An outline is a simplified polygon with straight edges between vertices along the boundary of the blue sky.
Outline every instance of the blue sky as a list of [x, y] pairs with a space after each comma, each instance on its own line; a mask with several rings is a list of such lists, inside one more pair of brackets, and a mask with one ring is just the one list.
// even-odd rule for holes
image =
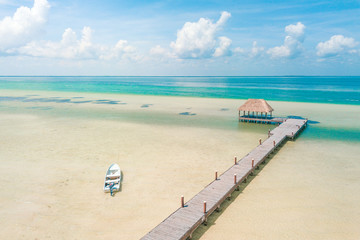
[[260, 1], [254, 0], [250, 1], [180, 1], [176, 0], [158, 1], [121, 1], [107, 0], [99, 1], [61, 0], [0, 0], [0, 75], [235, 75], [239, 76], [252, 75], [360, 75], [360, 1]]

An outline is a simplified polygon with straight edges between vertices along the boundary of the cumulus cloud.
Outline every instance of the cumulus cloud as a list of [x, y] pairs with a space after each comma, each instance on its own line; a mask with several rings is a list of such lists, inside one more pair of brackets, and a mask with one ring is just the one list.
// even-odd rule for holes
[[174, 54], [173, 54], [168, 50], [164, 48], [163, 48], [159, 45], [156, 46], [150, 49], [150, 52], [149, 52], [151, 56], [159, 58], [173, 58], [175, 57]]
[[20, 46], [34, 39], [41, 29], [47, 19], [47, 14], [50, 6], [47, 0], [34, 0], [34, 4], [32, 8], [22, 6], [17, 9], [13, 16], [8, 16], [0, 21], [0, 51], [5, 51], [11, 48]]
[[293, 58], [299, 55], [303, 49], [302, 44], [304, 40], [305, 34], [305, 25], [304, 25], [300, 22], [299, 22], [295, 25], [292, 24], [285, 27], [285, 31], [287, 35], [285, 38], [284, 43], [283, 45], [272, 48], [271, 48], [266, 52], [273, 58]]
[[254, 40], [249, 56], [253, 58], [260, 56], [263, 52], [264, 52], [265, 48], [260, 46], [261, 47], [257, 46], [257, 42], [255, 41]]
[[100, 55], [99, 58], [105, 60], [120, 59], [138, 60], [142, 57], [137, 53], [137, 49], [133, 46], [129, 44], [127, 40], [119, 40], [115, 46], [113, 47], [109, 47], [103, 46], [99, 48], [102, 50]]
[[232, 52], [237, 55], [239, 55], [248, 58], [256, 58], [262, 55], [263, 55], [265, 48], [261, 46], [258, 46], [256, 41], [254, 41], [251, 48], [246, 48], [246, 49], [238, 47], [233, 50]]
[[161, 45], [158, 45], [150, 49], [150, 53], [151, 55], [160, 56], [166, 55], [168, 51], [160, 46]]
[[350, 53], [353, 53], [357, 51], [351, 48], [353, 48], [358, 44], [353, 38], [349, 38], [345, 37], [342, 35], [334, 35], [327, 41], [318, 43], [317, 48], [316, 46], [317, 51], [317, 55], [324, 58], [338, 55], [346, 51]]
[[64, 31], [61, 41], [57, 42], [49, 41], [33, 41], [20, 48], [16, 49], [16, 52], [26, 55], [38, 57], [72, 59], [98, 59], [107, 60], [125, 58], [135, 59], [137, 56], [135, 47], [129, 45], [126, 40], [119, 40], [115, 46], [110, 46], [95, 44], [92, 41], [93, 30], [89, 27], [84, 27], [81, 34], [81, 38], [78, 39], [76, 32], [69, 28]]
[[38, 57], [57, 58], [64, 58], [68, 59], [77, 58], [94, 58], [96, 54], [96, 50], [93, 46], [91, 39], [92, 31], [90, 27], [83, 27], [81, 39], [78, 39], [76, 32], [71, 29], [72, 28], [67, 28], [62, 35], [62, 39], [58, 42], [48, 41], [33, 41], [18, 49], [17, 51], [22, 54]]
[[231, 44], [232, 40], [228, 38], [223, 36], [218, 38], [219, 40], [219, 47], [216, 48], [214, 53], [213, 55], [214, 57], [229, 56], [231, 55], [231, 52], [229, 48]]
[[285, 32], [290, 36], [298, 40], [299, 41], [303, 42], [304, 41], [305, 25], [304, 25], [300, 22], [299, 22], [295, 25], [292, 24], [285, 27]]
[[216, 34], [222, 27], [230, 17], [232, 15], [224, 10], [217, 22], [213, 23], [210, 19], [200, 18], [198, 22], [186, 22], [182, 29], [178, 30], [177, 34], [177, 38], [175, 42], [171, 42], [170, 46], [173, 48], [175, 54], [180, 58], [205, 58], [213, 56], [217, 56], [217, 57], [225, 55], [229, 53], [228, 49], [231, 43], [231, 40], [225, 37], [216, 38]]
[[242, 55], [246, 53], [246, 50], [242, 48], [238, 47], [236, 47], [233, 51], [233, 53]]

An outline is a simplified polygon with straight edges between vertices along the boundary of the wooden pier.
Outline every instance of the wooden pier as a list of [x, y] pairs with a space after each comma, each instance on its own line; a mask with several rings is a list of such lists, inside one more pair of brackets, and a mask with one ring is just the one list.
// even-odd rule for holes
[[293, 119], [287, 119], [280, 125], [271, 131], [267, 139], [263, 141], [259, 140], [259, 145], [253, 150], [239, 161], [235, 160], [233, 166], [218, 177], [216, 173], [217, 178], [191, 199], [188, 202], [184, 203], [183, 197], [181, 207], [174, 212], [143, 237], [142, 240], [180, 240], [191, 239], [193, 233], [199, 225], [206, 223], [208, 217], [214, 211], [219, 208], [222, 202], [227, 198], [231, 196], [232, 192], [236, 190], [242, 182], [246, 181], [247, 177], [258, 167], [258, 165], [265, 161], [270, 154], [276, 150], [276, 148], [288, 139], [293, 139], [307, 126], [307, 120]]

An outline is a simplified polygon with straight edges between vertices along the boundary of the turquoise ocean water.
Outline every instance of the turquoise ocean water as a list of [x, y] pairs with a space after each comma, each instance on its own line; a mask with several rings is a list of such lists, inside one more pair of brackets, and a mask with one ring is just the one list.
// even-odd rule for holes
[[268, 100], [302, 102], [326, 103], [360, 105], [360, 77], [311, 77], [307, 76], [281, 77], [102, 77], [100, 76], [94, 77], [12, 77], [2, 76], [0, 79], [0, 89], [37, 90], [74, 92], [113, 93], [150, 95], [181, 96], [223, 98], [239, 99], [256, 98], [264, 98]]
[[[0, 76], [0, 102], [19, 101], [28, 102], [35, 101], [82, 103], [82, 100], [70, 99], [32, 99], [27, 96], [20, 97], [11, 97], [1, 93], [1, 89], [66, 92], [78, 92], [101, 93], [176, 96], [242, 99], [253, 98], [263, 98], [267, 100], [294, 102], [327, 103], [334, 104], [334, 112], [336, 112], [337, 104], [351, 105], [357, 108], [360, 104], [360, 77], [316, 77], [302, 76], [280, 77], [116, 77], [96, 76], [78, 77], [74, 76], [54, 77], [41, 77], [35, 76], [17, 77]], [[334, 115], [337, 119], [331, 127], [321, 124], [322, 119], [310, 119], [313, 123], [311, 129], [303, 136], [311, 138], [325, 139], [356, 142], [360, 142], [360, 115], [350, 113], [342, 118]], [[339, 119], [353, 118], [350, 122], [358, 124], [345, 126], [339, 124]], [[115, 101], [107, 101], [100, 100], [94, 103], [121, 104]], [[138, 117], [129, 113], [128, 118], [135, 121]], [[49, 110], [52, 108], [40, 107], [39, 110]], [[126, 117], [123, 113], [117, 117]], [[102, 116], [108, 114], [103, 112]], [[208, 126], [212, 124], [207, 121]], [[167, 122], [174, 122], [173, 119]], [[159, 116], [156, 121], [160, 121]]]

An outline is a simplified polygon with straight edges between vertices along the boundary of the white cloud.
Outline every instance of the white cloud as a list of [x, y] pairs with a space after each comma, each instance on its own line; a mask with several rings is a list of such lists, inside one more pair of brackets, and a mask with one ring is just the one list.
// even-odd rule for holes
[[258, 42], [254, 41], [249, 56], [253, 58], [260, 56], [264, 51], [266, 49], [263, 47], [259, 47], [258, 48], [257, 43]]
[[138, 55], [137, 50], [134, 46], [129, 45], [128, 41], [126, 40], [119, 40], [115, 46], [113, 47], [108, 47], [104, 46], [100, 47], [101, 51], [101, 55], [98, 57], [101, 59], [107, 60], [118, 59], [126, 59], [138, 61], [141, 57], [142, 56]]
[[351, 53], [356, 53], [357, 51], [350, 48], [354, 48], [354, 47], [359, 44], [352, 38], [347, 38], [342, 35], [334, 35], [327, 41], [318, 43], [317, 48], [316, 46], [317, 51], [317, 55], [324, 58], [338, 55], [348, 50], [350, 54]]
[[92, 30], [88, 27], [84, 27], [82, 31], [82, 36], [80, 40], [78, 40], [77, 35], [71, 28], [67, 28], [63, 33], [62, 38], [60, 42], [44, 41], [33, 41], [18, 49], [16, 51], [22, 54], [38, 57], [55, 58], [63, 58], [67, 59], [78, 58], [94, 58], [96, 54], [96, 49], [94, 49], [91, 42], [91, 38]]
[[293, 58], [299, 55], [302, 51], [303, 50], [302, 43], [304, 41], [305, 31], [305, 25], [304, 25], [300, 22], [299, 22], [295, 25], [292, 24], [285, 27], [285, 33], [286, 31], [287, 35], [285, 38], [284, 43], [283, 45], [272, 48], [271, 48], [266, 52], [273, 58]]
[[295, 25], [292, 24], [285, 27], [285, 32], [290, 36], [299, 41], [303, 42], [304, 40], [305, 29], [305, 25], [304, 25], [300, 22], [299, 22]]
[[151, 56], [160, 57], [173, 57], [173, 56], [167, 49], [163, 48], [159, 45], [156, 46], [150, 49], [150, 52], [149, 52]]
[[[230, 39], [223, 37], [216, 39], [216, 34], [226, 22], [230, 18], [231, 14], [224, 11], [219, 19], [215, 24], [210, 19], [200, 18], [198, 22], [186, 22], [182, 29], [178, 30], [177, 34], [177, 38], [175, 42], [171, 42], [170, 46], [173, 48], [175, 54], [180, 58], [204, 58], [218, 55], [227, 53], [226, 45], [228, 45]], [[222, 44], [221, 46], [216, 46]]]
[[229, 48], [231, 45], [232, 40], [228, 38], [223, 36], [224, 37], [219, 37], [219, 47], [216, 48], [214, 53], [213, 55], [214, 57], [229, 56], [231, 55], [231, 52]]
[[264, 53], [265, 48], [260, 46], [258, 46], [256, 41], [254, 41], [252, 45], [252, 48], [248, 49], [241, 48], [239, 47], [235, 48], [232, 52], [237, 55], [239, 55], [243, 57], [250, 58], [256, 58], [260, 56]]
[[156, 55], [160, 56], [165, 55], [167, 54], [167, 50], [163, 48], [159, 45], [156, 46], [150, 49], [150, 54], [152, 55]]
[[46, 21], [48, 11], [50, 7], [49, 3], [45, 0], [34, 0], [34, 4], [32, 8], [22, 6], [17, 9], [13, 16], [8, 16], [0, 21], [0, 51], [5, 51], [11, 48], [20, 46], [34, 39], [39, 32]]
[[33, 41], [13, 51], [22, 54], [38, 57], [72, 59], [97, 59], [108, 60], [124, 58], [135, 59], [138, 57], [135, 47], [129, 45], [126, 40], [119, 40], [115, 46], [110, 46], [95, 44], [92, 41], [92, 36], [93, 30], [89, 27], [84, 27], [81, 35], [81, 39], [78, 39], [76, 32], [69, 28], [64, 31], [61, 41], [57, 42], [49, 41]]
[[241, 54], [241, 55], [246, 53], [246, 50], [242, 48], [238, 47], [236, 47], [233, 51], [233, 53], [240, 54]]

